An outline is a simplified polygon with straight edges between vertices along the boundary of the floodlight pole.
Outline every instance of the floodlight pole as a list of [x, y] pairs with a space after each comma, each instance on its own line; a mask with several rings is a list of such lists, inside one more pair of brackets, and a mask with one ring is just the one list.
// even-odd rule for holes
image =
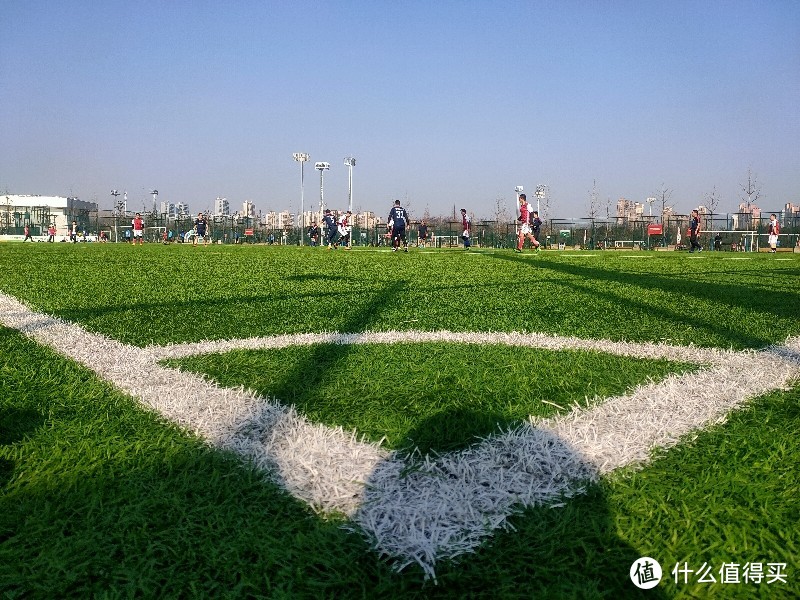
[[309, 153], [294, 153], [293, 156], [294, 160], [300, 163], [301, 167], [301, 195], [300, 228], [301, 229], [300, 236], [300, 245], [304, 246], [304, 163], [309, 160]]
[[[352, 201], [353, 197], [352, 192], [352, 170], [356, 163], [356, 159], [351, 156], [344, 158], [344, 163], [348, 168], [349, 173], [348, 174], [348, 210], [351, 214], [352, 219], [352, 208], [353, 204]], [[351, 247], [352, 245], [352, 236], [348, 236], [348, 246]], [[348, 224], [348, 226], [352, 229], [352, 225]]]
[[315, 168], [320, 171], [320, 215], [322, 215], [324, 211], [324, 171], [330, 169], [330, 164], [326, 162], [315, 162]]
[[356, 163], [356, 159], [351, 156], [344, 159], [344, 164], [348, 167], [349, 171], [348, 184], [349, 182], [348, 203], [348, 210], [352, 211], [352, 169]]
[[115, 243], [118, 243], [118, 228], [119, 212], [120, 206], [117, 201], [117, 196], [121, 195], [116, 189], [112, 189], [111, 194], [114, 198], [114, 209], [117, 216], [115, 220]]
[[515, 187], [516, 199], [516, 206], [515, 208], [518, 213], [520, 209], [519, 204], [520, 194], [524, 192], [524, 187], [521, 185]]
[[537, 186], [535, 194], [537, 199], [537, 213], [540, 213], [540, 201], [545, 198], [546, 194], [546, 185], [541, 184]]

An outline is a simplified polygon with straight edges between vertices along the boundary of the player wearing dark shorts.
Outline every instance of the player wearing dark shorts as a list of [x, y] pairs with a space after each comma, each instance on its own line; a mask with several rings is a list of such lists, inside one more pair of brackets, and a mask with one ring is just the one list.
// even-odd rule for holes
[[338, 225], [330, 210], [326, 208], [323, 223], [325, 230], [325, 241], [327, 242], [329, 250], [336, 248], [338, 245]]
[[207, 222], [206, 218], [204, 217], [203, 213], [199, 213], [197, 218], [194, 223], [195, 235], [193, 241], [193, 245], [197, 246], [197, 239], [200, 238], [203, 240], [203, 245], [206, 244]]
[[395, 200], [394, 205], [390, 211], [387, 223], [387, 228], [391, 229], [392, 245], [392, 251], [397, 251], [402, 240], [405, 252], [408, 252], [408, 245], [406, 237], [406, 228], [410, 220], [408, 213], [401, 205], [400, 200]]

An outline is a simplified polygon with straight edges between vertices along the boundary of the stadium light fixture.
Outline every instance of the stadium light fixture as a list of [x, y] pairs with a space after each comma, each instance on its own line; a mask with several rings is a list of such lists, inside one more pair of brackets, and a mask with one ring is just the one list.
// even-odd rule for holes
[[652, 219], [652, 206], [656, 199], [655, 197], [648, 197], [646, 200], [649, 206], [649, 215]]

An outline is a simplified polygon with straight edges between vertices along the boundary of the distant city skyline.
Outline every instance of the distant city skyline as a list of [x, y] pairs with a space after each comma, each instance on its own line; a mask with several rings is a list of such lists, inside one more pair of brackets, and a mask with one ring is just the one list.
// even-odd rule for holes
[[550, 187], [551, 214], [567, 218], [588, 216], [593, 189], [605, 204], [623, 198], [640, 203], [666, 187], [677, 212], [686, 213], [714, 190], [720, 199], [719, 212], [736, 212], [750, 173], [761, 187], [761, 208], [771, 211], [800, 201], [800, 3], [791, 0], [712, 2], [490, 2], [295, 4], [244, 1], [232, 5], [143, 2], [72, 2], [7, 0], [0, 7], [4, 31], [0, 39], [0, 193], [75, 196], [109, 210], [115, 202], [110, 190], [127, 191], [129, 207], [150, 208], [154, 189], [160, 199], [207, 211], [220, 196], [235, 206], [251, 200], [259, 209], [301, 211], [300, 169], [292, 153], [309, 153], [303, 180], [305, 209], [319, 206], [319, 173], [312, 167], [317, 160], [331, 163], [324, 177], [325, 206], [341, 209], [348, 207], [348, 157], [352, 157], [353, 208], [383, 214], [397, 197], [409, 206], [412, 216], [450, 214], [454, 205], [488, 217], [500, 197], [509, 212], [515, 209], [515, 185], [532, 191], [541, 183]]

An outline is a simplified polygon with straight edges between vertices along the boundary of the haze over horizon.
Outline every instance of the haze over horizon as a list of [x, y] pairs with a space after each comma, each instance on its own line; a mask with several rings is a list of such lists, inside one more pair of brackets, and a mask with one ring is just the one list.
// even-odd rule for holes
[[549, 185], [552, 216], [586, 217], [594, 181], [604, 205], [621, 197], [640, 202], [666, 187], [677, 212], [687, 212], [715, 190], [721, 200], [717, 212], [735, 212], [751, 169], [762, 192], [758, 204], [771, 212], [800, 199], [800, 3], [788, 0], [761, 2], [514, 2], [345, 2], [337, 4], [257, 2], [71, 2], [6, 0], [0, 8], [4, 30], [0, 40], [0, 191], [15, 194], [71, 195], [112, 207], [111, 189], [126, 190], [130, 202], [152, 203], [151, 189], [159, 190], [159, 201], [186, 202], [193, 211], [210, 208], [217, 196], [227, 197], [233, 209], [251, 199], [260, 210], [300, 210], [300, 168], [291, 153], [310, 153], [305, 169], [305, 209], [318, 206], [320, 174], [312, 168], [316, 160], [332, 164], [325, 174], [325, 202], [331, 208], [346, 208], [349, 185], [344, 157], [353, 155], [353, 209], [386, 213], [394, 197], [408, 202], [412, 213], [450, 214], [454, 205], [488, 217], [499, 198], [513, 211], [515, 186]]

